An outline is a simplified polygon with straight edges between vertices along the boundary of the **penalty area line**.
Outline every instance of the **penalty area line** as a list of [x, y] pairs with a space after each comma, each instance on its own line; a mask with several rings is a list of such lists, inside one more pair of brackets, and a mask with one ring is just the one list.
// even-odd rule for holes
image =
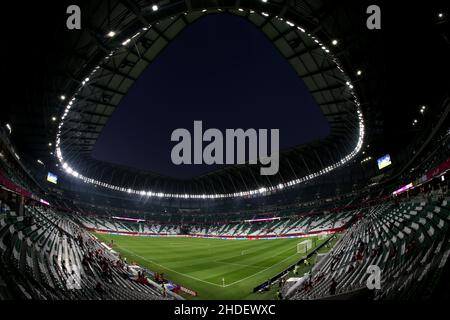
[[154, 262], [133, 252], [123, 248], [120, 249], [124, 251], [125, 251], [141, 259], [150, 263], [158, 266], [164, 269], [182, 276], [198, 281], [211, 285], [213, 285], [219, 287], [223, 287], [223, 285], [216, 284], [211, 282], [200, 279], [186, 274], [181, 273], [177, 271], [155, 262]]
[[264, 267], [252, 265], [243, 264], [235, 263], [225, 262], [220, 260], [216, 260], [212, 262], [220, 264], [225, 264], [237, 266], [247, 267], [260, 269], [264, 268]]
[[274, 267], [275, 266], [284, 262], [285, 261], [298, 254], [299, 253], [296, 253], [272, 265], [267, 268], [257, 272], [249, 276], [242, 279], [236, 281], [230, 284], [223, 286], [226, 287], [232, 286], [234, 285], [241, 282], [251, 278]]

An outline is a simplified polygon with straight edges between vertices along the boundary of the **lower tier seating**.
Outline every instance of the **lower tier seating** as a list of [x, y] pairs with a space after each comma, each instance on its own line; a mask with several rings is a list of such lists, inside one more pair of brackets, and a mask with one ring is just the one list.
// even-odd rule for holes
[[381, 288], [371, 292], [374, 299], [397, 299], [430, 298], [436, 286], [448, 263], [450, 251], [450, 200], [442, 198], [436, 199], [414, 199], [401, 202], [391, 202], [371, 208], [365, 215], [348, 230], [320, 265], [290, 289], [286, 291], [288, 299], [319, 299], [348, 294], [353, 291], [364, 290], [370, 274], [368, 270], [369, 266], [377, 266], [380, 270]]
[[27, 207], [25, 216], [17, 216], [12, 212], [4, 214], [0, 219], [0, 299], [16, 299], [69, 300], [77, 299], [86, 300], [107, 300], [111, 299], [130, 300], [144, 300], [167, 299], [163, 289], [144, 281], [136, 281], [131, 273], [128, 265], [107, 251], [98, 241], [69, 219], [57, 214], [50, 209], [34, 207]]

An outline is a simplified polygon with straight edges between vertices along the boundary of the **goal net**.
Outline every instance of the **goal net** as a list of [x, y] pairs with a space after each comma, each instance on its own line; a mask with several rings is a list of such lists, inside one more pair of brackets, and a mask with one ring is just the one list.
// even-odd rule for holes
[[319, 240], [323, 240], [329, 237], [329, 235], [327, 234], [321, 234], [323, 235], [319, 235]]
[[303, 254], [307, 253], [307, 251], [311, 249], [313, 244], [312, 241], [313, 240], [306, 240], [297, 244], [297, 253]]

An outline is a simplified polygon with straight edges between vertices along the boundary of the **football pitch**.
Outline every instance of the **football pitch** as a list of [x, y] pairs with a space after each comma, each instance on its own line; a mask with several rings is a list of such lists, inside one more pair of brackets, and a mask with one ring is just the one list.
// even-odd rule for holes
[[323, 243], [326, 239], [321, 240], [317, 237], [293, 239], [258, 240], [228, 240], [178, 237], [139, 237], [99, 234], [95, 235], [102, 241], [109, 244], [112, 239], [114, 243], [114, 250], [118, 251], [130, 263], [134, 262], [152, 271], [164, 274], [165, 278], [199, 293], [197, 299], [256, 299], [266, 298], [252, 293], [253, 288], [274, 276], [300, 260], [306, 254], [297, 252], [297, 244], [308, 239], [312, 240], [313, 246], [310, 251]]

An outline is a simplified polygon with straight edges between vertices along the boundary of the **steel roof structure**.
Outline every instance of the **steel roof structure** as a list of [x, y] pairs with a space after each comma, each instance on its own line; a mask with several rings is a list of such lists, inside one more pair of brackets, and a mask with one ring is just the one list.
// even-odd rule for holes
[[[106, 1], [80, 1], [83, 14], [83, 29], [76, 32], [58, 31], [47, 41], [60, 40], [59, 45], [50, 45], [47, 68], [41, 79], [30, 79], [43, 85], [34, 89], [44, 95], [38, 98], [44, 106], [41, 111], [22, 109], [14, 122], [15, 130], [20, 130], [20, 141], [28, 147], [27, 152], [36, 157], [58, 161], [70, 169], [70, 174], [82, 177], [87, 182], [123, 188], [123, 192], [131, 190], [181, 196], [186, 195], [237, 195], [253, 191], [273, 191], [297, 184], [333, 170], [349, 162], [377, 134], [379, 114], [385, 102], [382, 88], [384, 72], [375, 55], [383, 52], [380, 34], [367, 35], [365, 24], [367, 2], [352, 3], [322, 0], [272, 0], [265, 2], [259, 0], [179, 1], [110, 0]], [[255, 25], [273, 44], [294, 69], [306, 85], [330, 124], [331, 132], [327, 139], [285, 150], [280, 154], [280, 172], [274, 176], [260, 176], [258, 167], [249, 165], [229, 166], [217, 171], [188, 180], [166, 177], [154, 172], [146, 172], [96, 160], [90, 155], [104, 127], [130, 88], [143, 72], [185, 28], [208, 15], [225, 13], [239, 16]], [[367, 70], [369, 65], [373, 70], [368, 78], [360, 79], [357, 71], [361, 68]], [[335, 38], [339, 45], [332, 45]], [[29, 107], [35, 101], [27, 101]]]

